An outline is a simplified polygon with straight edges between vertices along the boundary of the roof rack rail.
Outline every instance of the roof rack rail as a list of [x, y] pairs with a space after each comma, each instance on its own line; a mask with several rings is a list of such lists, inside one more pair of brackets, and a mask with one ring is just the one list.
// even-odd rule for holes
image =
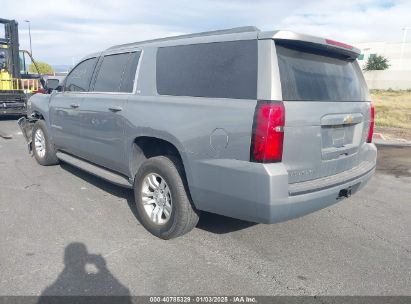
[[239, 27], [228, 29], [203, 32], [191, 34], [187, 34], [176, 36], [146, 40], [138, 42], [116, 45], [109, 48], [106, 50], [118, 49], [116, 48], [121, 48], [149, 43], [158, 42], [181, 39], [198, 37], [216, 35], [233, 34], [237, 33], [254, 32], [258, 32], [260, 31], [257, 27], [253, 26], [245, 26], [243, 27]]

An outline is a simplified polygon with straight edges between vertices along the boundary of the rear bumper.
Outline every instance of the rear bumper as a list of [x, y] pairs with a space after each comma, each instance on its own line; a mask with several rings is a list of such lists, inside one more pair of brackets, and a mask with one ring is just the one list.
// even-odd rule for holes
[[262, 223], [273, 223], [299, 217], [313, 212], [334, 204], [340, 201], [362, 189], [368, 182], [374, 173], [375, 171], [375, 165], [371, 170], [357, 178], [352, 179], [348, 182], [329, 187], [322, 190], [318, 190], [303, 194], [291, 196], [283, 203], [279, 202], [270, 205], [269, 209], [270, 211], [270, 217], [260, 219]]
[[[376, 147], [371, 143], [366, 152], [366, 157], [361, 165], [351, 170], [340, 173], [322, 180], [311, 181], [312, 188], [307, 187], [308, 183], [288, 184], [288, 173], [283, 164], [261, 164], [232, 160], [222, 160], [201, 162], [197, 164], [194, 172], [201, 172], [201, 176], [193, 175], [193, 181], [190, 185], [190, 190], [195, 204], [198, 209], [248, 221], [263, 223], [275, 223], [302, 216], [334, 204], [355, 193], [365, 186], [375, 172], [376, 156]], [[335, 183], [326, 182], [331, 180]]]

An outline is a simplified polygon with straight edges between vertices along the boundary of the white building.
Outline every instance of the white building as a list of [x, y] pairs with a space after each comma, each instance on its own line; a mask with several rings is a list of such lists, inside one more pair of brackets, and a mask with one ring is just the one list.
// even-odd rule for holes
[[364, 66], [369, 57], [375, 55], [382, 55], [388, 59], [390, 65], [389, 70], [411, 70], [411, 43], [400, 43], [378, 42], [371, 42], [369, 43], [364, 43], [354, 44], [357, 48], [361, 49], [361, 54], [358, 59], [361, 66]]
[[353, 44], [361, 50], [361, 54], [358, 58], [358, 61], [361, 67], [364, 67], [369, 57], [376, 55], [382, 55], [388, 59], [389, 67], [387, 70], [379, 71], [372, 71], [364, 72], [365, 78], [370, 89], [411, 89], [411, 43], [400, 43], [378, 42], [372, 42], [366, 43]]

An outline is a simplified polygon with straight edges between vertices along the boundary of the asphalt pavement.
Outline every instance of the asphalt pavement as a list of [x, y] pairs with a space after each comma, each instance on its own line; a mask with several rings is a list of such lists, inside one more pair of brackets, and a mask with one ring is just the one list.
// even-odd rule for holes
[[360, 193], [333, 206], [304, 217], [273, 225], [255, 224], [211, 214], [203, 214], [198, 227], [185, 236], [165, 242], [152, 236], [136, 220], [132, 192], [112, 185], [66, 164], [43, 168], [28, 154], [24, 139], [14, 119], [0, 119], [0, 132], [12, 135], [12, 139], [0, 139], [0, 295], [69, 295], [73, 294], [94, 295], [291, 295], [411, 295], [411, 147], [380, 146], [377, 173], [370, 182]]

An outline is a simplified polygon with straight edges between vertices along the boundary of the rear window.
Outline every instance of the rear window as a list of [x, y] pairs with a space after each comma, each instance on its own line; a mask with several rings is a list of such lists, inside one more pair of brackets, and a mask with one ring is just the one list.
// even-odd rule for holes
[[189, 45], [168, 47], [159, 48], [157, 54], [157, 66], [156, 70], [157, 84], [157, 90], [160, 95], [187, 96], [222, 98], [247, 99], [255, 99], [257, 90], [257, 40], [222, 42]]
[[362, 74], [355, 60], [350, 60], [335, 56], [329, 53], [321, 52], [316, 53], [312, 51], [309, 52], [300, 47], [300, 49], [278, 45], [276, 46], [281, 81], [283, 100], [298, 101], [366, 101], [367, 91]]

